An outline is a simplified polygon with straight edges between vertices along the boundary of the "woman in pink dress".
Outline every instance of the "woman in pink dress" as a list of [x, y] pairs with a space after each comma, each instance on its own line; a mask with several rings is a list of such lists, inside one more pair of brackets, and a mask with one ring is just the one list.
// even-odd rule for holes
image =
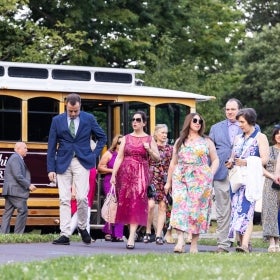
[[[173, 205], [171, 212], [170, 225], [177, 231], [178, 240], [174, 250], [175, 253], [183, 253], [185, 250], [185, 245], [184, 232], [192, 234], [190, 249], [190, 253], [198, 253], [197, 242], [201, 233], [206, 233], [209, 228], [210, 220], [213, 177], [219, 165], [219, 160], [217, 156], [216, 149], [214, 144], [209, 137], [204, 136], [205, 124], [201, 116], [197, 113], [191, 113], [186, 116], [183, 127], [181, 131], [180, 136], [175, 143], [172, 158], [168, 172], [167, 182], [165, 186], [166, 193], [172, 188]], [[209, 167], [209, 159], [211, 164]]]
[[147, 222], [148, 205], [147, 188], [151, 176], [149, 169], [149, 157], [152, 157], [155, 161], [160, 159], [158, 148], [154, 139], [144, 131], [147, 121], [146, 114], [142, 111], [138, 111], [133, 115], [132, 122], [133, 132], [124, 136], [122, 139], [119, 149], [118, 155], [115, 161], [111, 178], [111, 184], [115, 185], [118, 199], [118, 207], [116, 217], [116, 223], [129, 224], [129, 236], [126, 247], [128, 249], [134, 249], [136, 228], [140, 225], [146, 226]]

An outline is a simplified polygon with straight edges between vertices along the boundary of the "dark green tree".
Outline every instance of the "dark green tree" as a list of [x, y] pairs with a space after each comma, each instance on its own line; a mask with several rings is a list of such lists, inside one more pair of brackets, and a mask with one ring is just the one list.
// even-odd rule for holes
[[245, 1], [238, 1], [240, 4], [240, 8], [244, 10], [244, 16], [246, 20], [248, 30], [260, 32], [265, 25], [270, 26], [274, 26], [278, 23], [280, 22], [280, 2], [275, 0], [271, 1], [259, 0], [249, 0]]
[[226, 97], [234, 96], [240, 99], [244, 106], [255, 108], [258, 114], [258, 122], [264, 130], [271, 125], [279, 122], [280, 83], [280, 70], [279, 66], [280, 60], [280, 24], [278, 24], [274, 27], [264, 27], [261, 33], [257, 33], [253, 38], [249, 38], [245, 41], [245, 45], [240, 55], [232, 73], [242, 77], [242, 80], [237, 88], [229, 95]]

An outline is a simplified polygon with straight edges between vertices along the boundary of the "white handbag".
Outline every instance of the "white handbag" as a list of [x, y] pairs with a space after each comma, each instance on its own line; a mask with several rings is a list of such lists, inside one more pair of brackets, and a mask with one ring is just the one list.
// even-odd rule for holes
[[233, 168], [229, 170], [229, 180], [232, 192], [235, 193], [244, 183], [244, 178], [246, 174], [246, 167], [236, 166], [233, 167]]
[[[236, 166], [237, 165], [233, 166], [229, 171], [229, 180], [232, 192], [232, 193], [236, 193], [239, 188], [244, 184], [245, 179], [247, 170], [247, 166]], [[240, 156], [241, 159], [242, 157], [250, 146], [249, 146], [244, 150], [243, 150], [241, 155]], [[259, 134], [258, 132], [255, 137], [253, 139]]]

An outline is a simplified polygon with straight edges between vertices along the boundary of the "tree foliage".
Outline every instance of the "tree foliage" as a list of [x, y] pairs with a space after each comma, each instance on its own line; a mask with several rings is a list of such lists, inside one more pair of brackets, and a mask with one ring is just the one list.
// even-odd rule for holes
[[[81, 0], [77, 1], [61, 0], [38, 0], [12, 1], [4, 0], [5, 5], [0, 7], [7, 16], [2, 20], [3, 26], [0, 30], [3, 40], [0, 44], [0, 60], [66, 64], [117, 67], [134, 67], [144, 69], [147, 73], [141, 78], [145, 80], [146, 85], [162, 87], [216, 96], [216, 101], [210, 102], [211, 106], [207, 104], [199, 104], [198, 108], [205, 116], [209, 123], [214, 122], [223, 117], [221, 109], [223, 95], [232, 88], [232, 80], [227, 73], [234, 63], [236, 51], [244, 36], [244, 25], [241, 21], [243, 12], [236, 7], [236, 1], [232, 0], [223, 1], [217, 0], [175, 0], [171, 1], [161, 0], [154, 1], [150, 0], [143, 1], [127, 0]], [[18, 13], [21, 17], [14, 17]]]
[[262, 28], [267, 25], [268, 26], [274, 26], [278, 23], [280, 22], [280, 2], [277, 0], [270, 1], [260, 0], [249, 0], [245, 1], [239, 1], [240, 3], [241, 8], [245, 11], [244, 16], [246, 20], [247, 24], [247, 28], [251, 31], [254, 31], [261, 32]]
[[242, 77], [242, 81], [232, 93], [232, 95], [240, 99], [243, 103], [243, 105], [255, 108], [258, 114], [258, 122], [264, 128], [273, 124], [279, 122], [279, 109], [280, 75], [280, 70], [279, 66], [280, 62], [280, 24], [278, 24], [274, 27], [264, 27], [262, 32], [255, 34], [255, 36], [246, 40], [245, 45], [240, 55], [232, 73], [238, 73], [239, 77]]

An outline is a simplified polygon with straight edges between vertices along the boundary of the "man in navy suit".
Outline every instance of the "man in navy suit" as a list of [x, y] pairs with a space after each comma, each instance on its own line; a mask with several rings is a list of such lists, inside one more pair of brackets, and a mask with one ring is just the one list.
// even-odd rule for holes
[[[86, 229], [87, 225], [88, 211], [88, 200], [87, 196], [89, 188], [89, 173], [90, 169], [96, 166], [96, 158], [98, 157], [107, 141], [107, 137], [93, 115], [80, 110], [81, 106], [81, 99], [78, 94], [72, 93], [66, 97], [66, 112], [54, 117], [51, 124], [48, 140], [47, 167], [49, 180], [53, 182], [57, 181], [59, 191], [60, 205], [60, 237], [52, 242], [53, 244], [62, 245], [69, 245], [70, 241], [69, 237], [71, 234], [71, 186], [74, 184], [76, 188], [77, 212], [78, 220], [78, 230], [81, 235], [83, 241], [86, 245], [91, 243], [91, 238]], [[97, 142], [96, 147], [92, 152], [90, 145], [90, 140], [93, 134]]]
[[16, 142], [14, 149], [15, 153], [11, 155], [6, 165], [4, 179], [2, 194], [5, 198], [5, 208], [4, 213], [2, 217], [1, 232], [5, 234], [10, 232], [10, 221], [12, 217], [14, 210], [17, 209], [17, 216], [14, 229], [14, 233], [19, 234], [24, 233], [28, 212], [27, 200], [29, 196], [30, 192], [36, 190], [36, 188], [31, 182], [31, 176], [29, 170], [25, 164], [23, 159], [27, 153], [27, 145], [23, 142]]
[[214, 141], [219, 159], [220, 162], [219, 167], [214, 177], [214, 189], [216, 206], [217, 224], [217, 231], [218, 247], [217, 252], [228, 252], [231, 245], [231, 242], [228, 237], [231, 211], [231, 203], [230, 186], [228, 178], [228, 170], [225, 165], [225, 162], [230, 158], [235, 135], [242, 133], [242, 131], [239, 127], [236, 116], [242, 105], [238, 99], [232, 98], [227, 101], [225, 109], [226, 119], [213, 125], [210, 130], [209, 136]]

